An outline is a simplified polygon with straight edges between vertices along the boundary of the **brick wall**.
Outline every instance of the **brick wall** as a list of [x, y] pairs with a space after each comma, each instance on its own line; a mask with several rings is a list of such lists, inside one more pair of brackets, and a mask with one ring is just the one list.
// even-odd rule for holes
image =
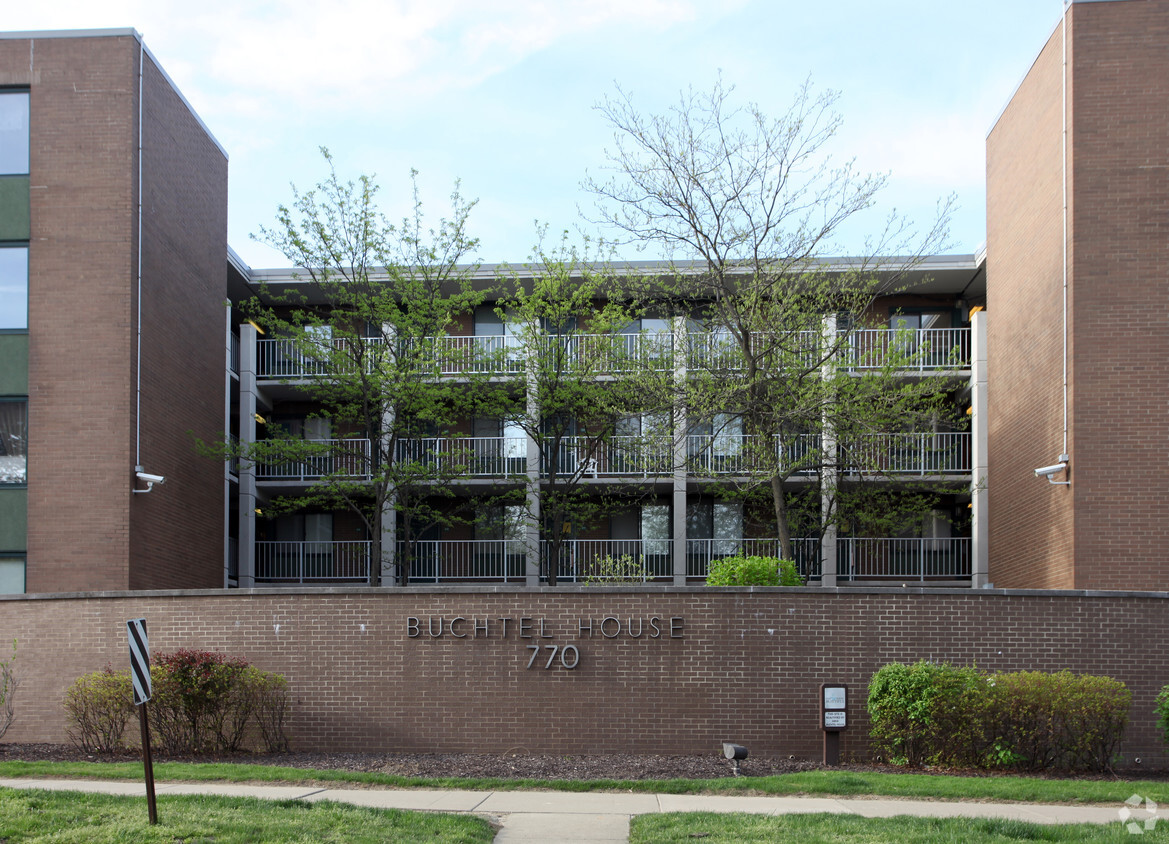
[[[285, 673], [292, 689], [291, 736], [298, 749], [565, 753], [714, 753], [722, 740], [736, 740], [757, 753], [819, 758], [818, 697], [820, 682], [844, 682], [850, 688], [850, 724], [841, 743], [846, 756], [866, 755], [864, 701], [870, 674], [887, 661], [929, 659], [995, 670], [1060, 669], [1111, 675], [1128, 683], [1134, 698], [1124, 750], [1126, 763], [1139, 755], [1147, 767], [1169, 764], [1151, 714], [1156, 691], [1169, 675], [1168, 594], [920, 590], [722, 589], [633, 587], [532, 590], [479, 587], [412, 588], [401, 590], [351, 590], [116, 594], [104, 596], [39, 596], [0, 599], [0, 640], [19, 639], [17, 717], [6, 741], [64, 741], [61, 697], [71, 680], [85, 672], [128, 664], [124, 620], [146, 616], [153, 651], [204, 647], [246, 657], [263, 669]], [[579, 666], [545, 669], [551, 645], [577, 647]], [[540, 646], [536, 665], [528, 670], [529, 645]], [[520, 637], [521, 619], [528, 618], [532, 638]], [[418, 636], [410, 637], [410, 617], [418, 619]], [[581, 620], [591, 620], [592, 634], [580, 632]], [[474, 631], [487, 619], [487, 636]], [[682, 621], [671, 638], [671, 618]]]

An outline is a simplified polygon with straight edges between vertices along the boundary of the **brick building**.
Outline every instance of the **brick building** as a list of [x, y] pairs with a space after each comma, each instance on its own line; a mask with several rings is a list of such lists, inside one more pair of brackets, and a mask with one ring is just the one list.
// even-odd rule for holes
[[[272, 498], [301, 493], [328, 472], [321, 465], [220, 464], [195, 455], [193, 439], [259, 441], [270, 423], [311, 443], [337, 442], [360, 457], [376, 450], [376, 435], [326, 430], [310, 406], [320, 362], [285, 338], [259, 334], [236, 307], [262, 283], [294, 285], [293, 270], [252, 270], [226, 244], [227, 158], [133, 31], [12, 33], [0, 37], [0, 429], [0, 588], [11, 593], [354, 582], [391, 570], [403, 537], [396, 521], [380, 529], [381, 566], [371, 559], [369, 531], [339, 512], [265, 513]], [[1164, 273], [1166, 168], [1169, 0], [1074, 0], [988, 138], [988, 245], [984, 254], [935, 256], [910, 272], [908, 288], [875, 303], [864, 326], [849, 326], [851, 348], [879, 349], [903, 325], [915, 349], [957, 350], [920, 367], [947, 375], [950, 401], [970, 425], [884, 433], [869, 444], [885, 486], [936, 483], [940, 498], [916, 529], [893, 536], [829, 531], [797, 542], [801, 567], [814, 582], [1085, 588], [1165, 588], [1163, 529], [1153, 515], [1160, 482], [1158, 349], [1169, 341], [1151, 325], [1150, 299]], [[573, 530], [567, 541], [570, 579], [585, 559], [629, 554], [649, 561], [653, 578], [677, 584], [700, 581], [711, 559], [733, 552], [774, 553], [776, 547], [742, 510], [713, 491], [739, 468], [750, 435], [731, 420], [674, 420], [660, 459], [646, 459], [645, 438], [659, 424], [632, 411], [602, 446], [579, 452], [582, 432], [559, 453], [592, 488], [628, 496], [629, 506]], [[414, 538], [415, 582], [484, 580], [536, 584], [547, 528], [532, 516], [517, 531], [483, 518], [460, 531]], [[457, 485], [464, 498], [507, 486], [538, 500], [548, 469], [533, 437], [498, 416], [467, 418], [403, 446], [436, 461], [461, 453], [475, 459]], [[477, 311], [441, 340], [460, 363], [441, 374], [457, 381], [491, 354], [518, 378], [524, 366], [515, 337], [487, 310]], [[631, 355], [668, 345], [670, 372], [695, 366], [702, 331], [649, 313], [618, 342]], [[843, 451], [833, 453], [834, 473], [864, 475]], [[1034, 468], [1062, 464], [1048, 479], [1035, 478]], [[166, 477], [152, 491], [138, 473]]]

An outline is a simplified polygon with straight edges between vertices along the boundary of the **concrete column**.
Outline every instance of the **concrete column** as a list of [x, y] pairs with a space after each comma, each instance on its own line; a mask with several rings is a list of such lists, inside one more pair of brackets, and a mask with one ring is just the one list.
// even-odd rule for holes
[[[394, 496], [390, 495], [384, 504], [380, 520], [380, 542], [381, 548], [380, 559], [370, 561], [371, 569], [371, 585], [397, 586], [399, 582], [399, 574], [397, 562], [396, 531], [397, 515]], [[387, 404], [382, 410], [382, 435], [379, 444], [380, 460], [374, 455], [372, 471], [380, 471], [380, 461], [391, 461], [397, 457], [392, 453], [393, 431], [396, 424], [396, 413], [393, 405]], [[383, 324], [382, 333], [387, 343], [395, 343], [396, 331], [391, 324]]]
[[[223, 587], [228, 588], [230, 579], [231, 557], [230, 516], [231, 507], [238, 506], [238, 495], [233, 499], [232, 470], [232, 461], [229, 457], [224, 464], [223, 534]], [[233, 376], [233, 327], [231, 321], [231, 306], [225, 308], [226, 346], [225, 388], [224, 405], [224, 436], [230, 443], [232, 395], [234, 389], [238, 392], [238, 385]]]
[[673, 322], [673, 375], [675, 400], [673, 405], [672, 436], [673, 487], [672, 492], [673, 581], [675, 585], [685, 585], [687, 572], [687, 521], [686, 516], [688, 472], [688, 420], [684, 398], [687, 375], [688, 347], [687, 325], [685, 317], [674, 317]]
[[[540, 446], [534, 436], [539, 429], [541, 417], [538, 393], [536, 350], [532, 342], [524, 343], [525, 367], [525, 407], [526, 455], [526, 516], [524, 528], [525, 564], [525, 585], [538, 587], [540, 572], [540, 540], [541, 506], [540, 488], [541, 474]], [[529, 329], [526, 333], [530, 341], [536, 334]], [[549, 565], [556, 565], [556, 561], [550, 561]]]
[[[239, 491], [238, 584], [240, 588], [250, 588], [255, 586], [256, 522], [256, 483], [254, 463], [242, 458], [239, 463]], [[258, 332], [252, 324], [246, 323], [240, 326], [239, 432], [240, 444], [245, 448], [256, 441], [257, 383], [257, 346]]]
[[[821, 491], [822, 520], [826, 527], [823, 533], [820, 550], [822, 587], [837, 587], [838, 565], [838, 540], [835, 522], [835, 491], [839, 481], [837, 469], [838, 446], [830, 418], [824, 415], [822, 422], [821, 442], [822, 454]], [[822, 333], [827, 348], [834, 348], [836, 343], [836, 316], [828, 315], [823, 318]], [[823, 364], [822, 376], [826, 381], [835, 377], [836, 356], [830, 356]]]
[[982, 311], [971, 314], [971, 373], [972, 431], [971, 439], [972, 479], [972, 542], [971, 555], [973, 588], [981, 588], [990, 583], [988, 535], [988, 414], [987, 351], [987, 312]]

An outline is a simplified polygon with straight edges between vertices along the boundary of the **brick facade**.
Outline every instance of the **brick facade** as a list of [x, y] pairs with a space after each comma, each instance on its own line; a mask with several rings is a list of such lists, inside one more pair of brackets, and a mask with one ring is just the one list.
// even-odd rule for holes
[[[864, 702], [869, 676], [885, 662], [929, 659], [995, 670], [1070, 670], [1108, 675], [1126, 682], [1134, 695], [1122, 762], [1150, 768], [1169, 764], [1151, 712], [1156, 693], [1169, 675], [1169, 595], [1162, 593], [1005, 592], [1000, 590], [734, 589], [626, 587], [531, 590], [490, 587], [410, 588], [398, 590], [317, 590], [18, 597], [0, 599], [0, 640], [17, 637], [19, 690], [9, 741], [65, 741], [62, 695], [75, 676], [104, 667], [128, 665], [124, 620], [146, 616], [153, 651], [203, 647], [245, 657], [261, 668], [286, 674], [294, 702], [289, 726], [294, 749], [344, 751], [441, 751], [563, 753], [714, 753], [722, 740], [737, 740], [756, 753], [819, 758], [818, 687], [824, 681], [848, 684], [850, 726], [841, 739], [845, 757], [867, 756]], [[551, 646], [576, 646], [579, 666], [545, 669]], [[535, 667], [527, 669], [530, 645], [541, 646]], [[521, 620], [527, 618], [532, 638], [521, 638]], [[581, 619], [591, 620], [592, 635], [581, 635]], [[418, 636], [409, 636], [411, 617], [418, 619]]]

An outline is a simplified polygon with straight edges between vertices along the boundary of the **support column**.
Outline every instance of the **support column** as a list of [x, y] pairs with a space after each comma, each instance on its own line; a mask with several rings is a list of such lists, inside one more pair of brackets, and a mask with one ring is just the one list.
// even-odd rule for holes
[[[527, 343], [524, 350], [525, 358], [525, 423], [524, 427], [526, 438], [526, 518], [524, 527], [525, 567], [525, 586], [538, 586], [540, 582], [540, 536], [541, 514], [540, 484], [541, 478], [541, 457], [540, 446], [534, 435], [539, 429], [541, 418], [536, 375], [537, 361], [533, 343]], [[526, 332], [530, 338], [536, 336], [530, 330]], [[549, 565], [556, 565], [558, 561], [550, 560]]]
[[[826, 413], [822, 418], [821, 446], [822, 456], [822, 469], [820, 474], [822, 522], [825, 526], [822, 536], [820, 551], [822, 587], [837, 587], [838, 567], [838, 540], [835, 519], [836, 508], [835, 493], [839, 481], [838, 472], [838, 445], [830, 418]], [[836, 316], [828, 315], [823, 318], [822, 335], [827, 348], [835, 348], [837, 337]], [[822, 369], [822, 376], [826, 381], [835, 378], [836, 358], [834, 354], [825, 360]]]
[[[256, 481], [254, 463], [242, 458], [239, 462], [239, 491], [238, 584], [240, 588], [251, 588], [255, 586], [256, 522]], [[245, 448], [256, 442], [257, 383], [257, 330], [251, 323], [240, 325], [239, 437], [241, 446]]]
[[[371, 560], [371, 585], [397, 586], [400, 582], [396, 541], [397, 514], [394, 495], [388, 495], [380, 515], [380, 559]], [[396, 411], [392, 404], [388, 404], [382, 408], [381, 433], [377, 455], [371, 455], [371, 472], [383, 471], [381, 463], [396, 460], [396, 455], [392, 453], [393, 435], [396, 424]], [[392, 324], [382, 324], [382, 334], [388, 344], [396, 343], [396, 330]]]
[[687, 324], [685, 317], [674, 317], [672, 326], [673, 378], [674, 393], [672, 431], [672, 453], [673, 475], [672, 493], [673, 583], [680, 586], [686, 584], [688, 551], [687, 517], [688, 449], [688, 421], [685, 402], [688, 354]]
[[986, 323], [988, 316], [984, 310], [971, 314], [971, 392], [972, 416], [971, 452], [972, 468], [972, 538], [971, 542], [972, 588], [983, 588], [989, 584], [988, 502], [988, 423], [987, 334]]

